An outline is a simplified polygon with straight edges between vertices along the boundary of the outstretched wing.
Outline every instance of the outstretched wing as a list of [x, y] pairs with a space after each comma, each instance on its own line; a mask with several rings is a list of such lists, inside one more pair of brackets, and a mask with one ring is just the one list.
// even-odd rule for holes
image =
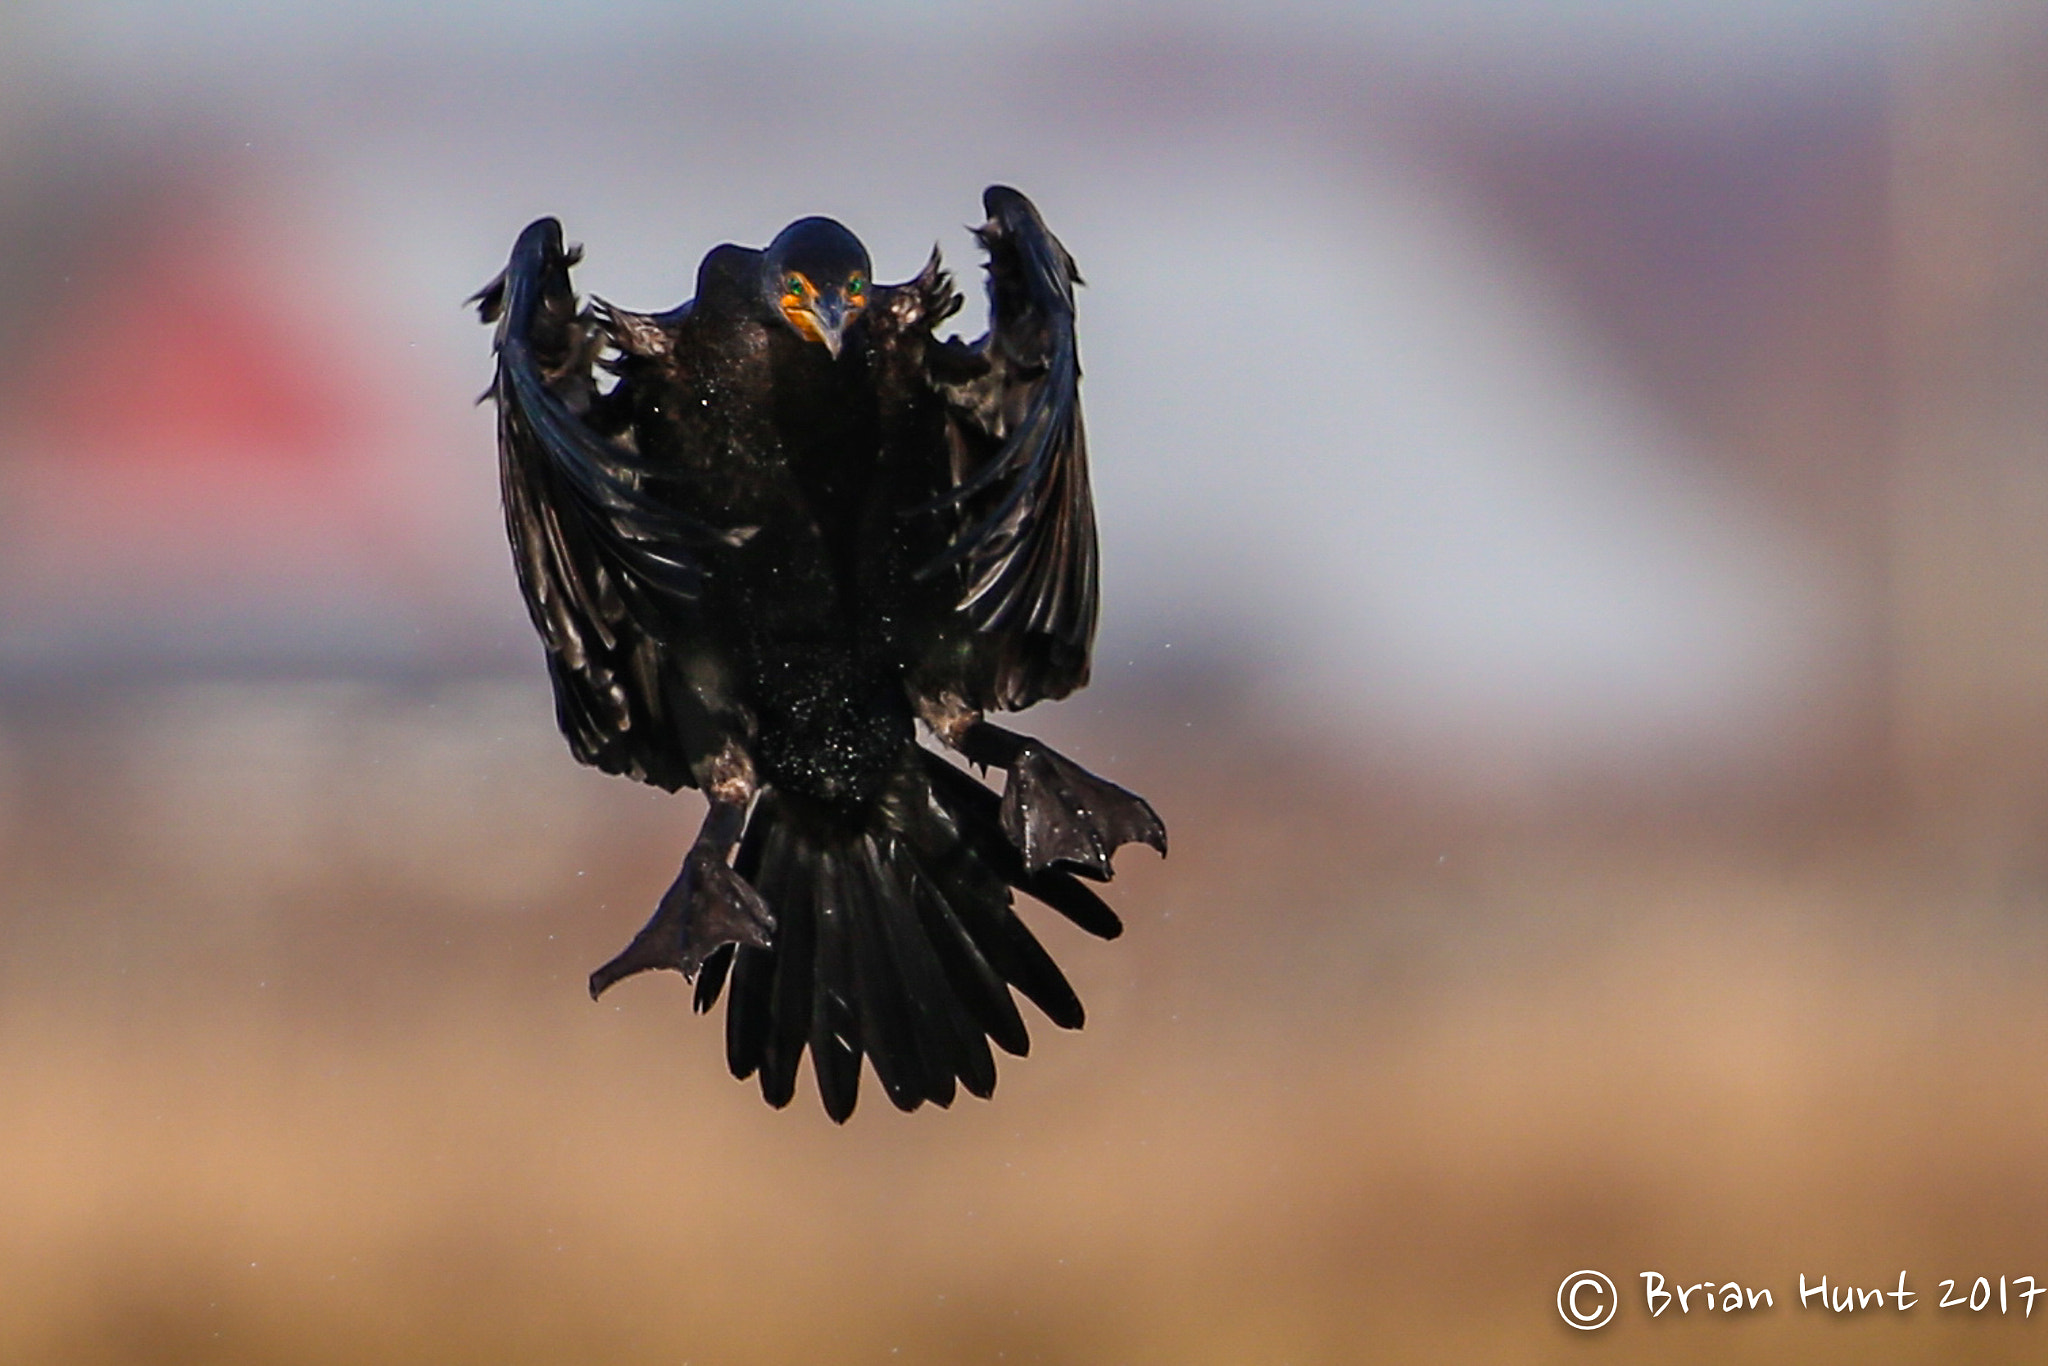
[[496, 375], [487, 396], [497, 403], [501, 479], [507, 527], [528, 611], [546, 647], [561, 726], [577, 758], [606, 771], [625, 774], [671, 789], [693, 783], [681, 730], [671, 720], [669, 655], [691, 620], [703, 570], [697, 551], [731, 539], [658, 498], [655, 479], [634, 449], [609, 433], [622, 426], [605, 415], [626, 406], [623, 394], [600, 395], [593, 371], [606, 346], [637, 356], [659, 343], [655, 320], [614, 310], [580, 311], [568, 276], [581, 251], [565, 250], [559, 221], [544, 217], [522, 232], [506, 270], [473, 298], [483, 322], [496, 322]]
[[927, 382], [945, 403], [952, 489], [921, 511], [956, 518], [949, 547], [921, 571], [922, 578], [958, 573], [963, 587], [958, 609], [995, 648], [973, 652], [981, 678], [966, 680], [968, 693], [1012, 710], [1066, 695], [1086, 683], [1098, 612], [1097, 541], [1079, 396], [1074, 289], [1081, 279], [1071, 258], [1024, 194], [996, 185], [983, 193], [987, 222], [975, 231], [985, 250], [991, 309], [989, 334], [970, 346], [953, 345], [928, 349]]

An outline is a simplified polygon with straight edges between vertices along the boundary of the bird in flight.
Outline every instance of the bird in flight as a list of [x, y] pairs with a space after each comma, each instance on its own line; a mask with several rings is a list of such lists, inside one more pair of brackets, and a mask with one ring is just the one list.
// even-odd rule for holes
[[[1012, 907], [1019, 890], [1103, 939], [1121, 933], [1120, 919], [1081, 879], [1107, 881], [1115, 849], [1133, 841], [1166, 852], [1166, 829], [1148, 804], [1035, 740], [990, 723], [986, 714], [1064, 697], [1087, 683], [1098, 610], [1097, 541], [1078, 391], [1073, 261], [1024, 194], [997, 185], [984, 193], [990, 329], [973, 344], [934, 331], [963, 304], [936, 252], [912, 281], [877, 284], [864, 245], [839, 222], [816, 216], [791, 223], [763, 251], [722, 244], [699, 265], [694, 299], [662, 314], [577, 300], [560, 223], [544, 217], [521, 233], [507, 268], [472, 300], [495, 330], [495, 399], [504, 509], [519, 582], [546, 653], [561, 728], [578, 760], [667, 789], [700, 788], [710, 807], [677, 877], [642, 930], [589, 980], [594, 997], [630, 974], [666, 967], [694, 980], [699, 1012], [727, 993], [726, 1050], [735, 1077], [756, 1076], [769, 1104], [787, 1105], [806, 1048], [826, 1112], [844, 1122], [856, 1105], [863, 1056], [899, 1109], [993, 1093], [995, 1047], [1022, 1056], [1030, 1042], [1012, 987], [1062, 1027], [1079, 1028], [1084, 1011], [1070, 984]], [[920, 720], [937, 742], [980, 769], [1004, 771], [1001, 795], [917, 739]]]

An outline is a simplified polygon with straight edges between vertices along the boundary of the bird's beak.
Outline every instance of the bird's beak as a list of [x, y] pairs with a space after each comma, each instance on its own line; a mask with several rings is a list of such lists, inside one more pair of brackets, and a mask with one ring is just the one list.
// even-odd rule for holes
[[830, 356], [836, 360], [842, 348], [844, 333], [849, 322], [846, 299], [843, 294], [834, 291], [816, 296], [808, 311], [821, 343], [825, 346]]

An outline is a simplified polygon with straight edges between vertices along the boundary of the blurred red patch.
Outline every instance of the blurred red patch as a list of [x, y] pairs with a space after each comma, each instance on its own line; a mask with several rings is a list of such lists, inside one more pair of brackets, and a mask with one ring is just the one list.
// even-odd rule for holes
[[287, 257], [312, 258], [313, 251], [252, 250], [227, 237], [181, 225], [135, 251], [110, 259], [59, 305], [15, 394], [28, 456], [18, 468], [17, 511], [28, 511], [46, 556], [86, 541], [105, 554], [115, 544], [146, 543], [174, 558], [211, 562], [302, 553], [360, 519], [378, 395], [348, 355], [335, 319], [347, 316], [346, 301], [309, 294], [304, 266], [285, 268]]

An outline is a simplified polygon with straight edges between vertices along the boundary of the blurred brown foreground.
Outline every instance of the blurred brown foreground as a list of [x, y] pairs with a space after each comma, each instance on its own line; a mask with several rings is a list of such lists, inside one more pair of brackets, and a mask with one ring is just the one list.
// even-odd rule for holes
[[[640, 978], [593, 1006], [583, 976], [629, 935], [673, 871], [696, 806], [574, 768], [535, 688], [498, 683], [415, 693], [361, 684], [175, 688], [19, 713], [9, 731], [0, 1040], [0, 1360], [25, 1363], [1128, 1362], [2040, 1360], [2048, 1317], [1935, 1308], [1940, 1278], [2048, 1276], [2048, 930], [2040, 914], [2048, 870], [1894, 833], [1881, 815], [1829, 823], [1554, 801], [1542, 817], [1460, 816], [1195, 722], [1079, 732], [1074, 750], [1154, 797], [1174, 829], [1170, 861], [1127, 850], [1115, 890], [1130, 930], [1112, 946], [1037, 917], [1091, 1008], [1085, 1032], [1035, 1028], [1033, 1057], [1007, 1062], [995, 1100], [899, 1116], [872, 1085], [844, 1130], [827, 1122], [808, 1087], [780, 1114], [723, 1072], [720, 1021], [692, 1017], [679, 978]], [[1647, 1318], [1637, 1275], [1771, 1288], [1774, 1309]], [[1552, 1303], [1560, 1279], [1582, 1266], [1606, 1270], [1627, 1296], [1618, 1322], [1593, 1335], [1567, 1329]], [[1888, 1288], [1905, 1269], [1918, 1306], [1835, 1315], [1796, 1306], [1797, 1276]]]

